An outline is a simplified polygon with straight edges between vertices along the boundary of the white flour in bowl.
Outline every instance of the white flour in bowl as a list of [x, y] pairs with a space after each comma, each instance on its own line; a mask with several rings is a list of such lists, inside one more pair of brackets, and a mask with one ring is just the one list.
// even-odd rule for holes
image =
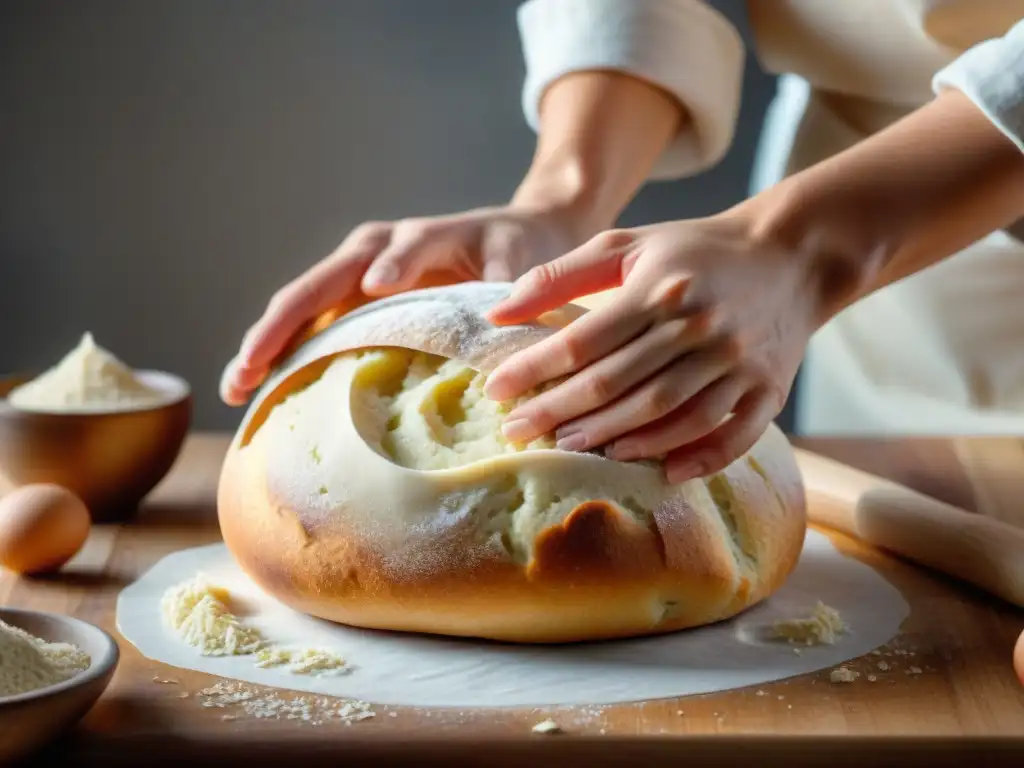
[[146, 384], [138, 378], [133, 370], [108, 351], [96, 344], [90, 333], [85, 333], [77, 347], [66, 355], [59, 363], [31, 381], [12, 390], [7, 398], [11, 405], [24, 410], [59, 411], [104, 410], [123, 407], [154, 406], [166, 400], [166, 395]]
[[65, 643], [50, 643], [35, 637], [24, 631], [0, 621], [0, 698], [12, 696], [50, 686], [67, 680], [88, 668], [91, 662], [90, 656], [75, 646]]

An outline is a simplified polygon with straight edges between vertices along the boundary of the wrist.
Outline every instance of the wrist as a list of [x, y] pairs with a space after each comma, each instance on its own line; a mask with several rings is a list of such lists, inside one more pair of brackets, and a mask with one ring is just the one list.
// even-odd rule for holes
[[931, 266], [991, 232], [1016, 220], [1024, 210], [1024, 160], [1019, 149], [961, 92], [947, 91], [925, 106], [860, 143], [789, 178], [738, 207], [751, 222], [751, 236], [783, 244], [808, 261], [809, 268], [822, 276], [825, 320], [863, 296]]
[[540, 125], [537, 144], [531, 167], [512, 200], [513, 207], [559, 212], [586, 238], [611, 227], [649, 176], [657, 160], [687, 119], [685, 111], [677, 101], [659, 88], [635, 77], [616, 72], [596, 70], [577, 72], [559, 78], [546, 91], [540, 107]]
[[807, 171], [787, 179], [736, 207], [735, 213], [743, 218], [750, 239], [766, 248], [788, 252], [806, 274], [808, 284], [815, 295], [817, 326], [822, 325], [852, 303], [874, 290], [879, 277], [898, 249], [904, 235], [887, 218], [872, 215], [871, 207], [858, 204], [856, 200], [842, 195], [842, 188]]
[[604, 230], [613, 226], [621, 211], [602, 203], [598, 185], [584, 164], [573, 158], [557, 158], [549, 161], [535, 162], [511, 198], [510, 205], [513, 209], [556, 216], [570, 228], [574, 236], [581, 242]]

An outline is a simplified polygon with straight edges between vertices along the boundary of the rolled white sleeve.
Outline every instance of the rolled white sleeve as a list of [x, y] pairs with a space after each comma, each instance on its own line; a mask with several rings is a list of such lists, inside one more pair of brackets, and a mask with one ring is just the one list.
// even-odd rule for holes
[[960, 90], [1006, 135], [1024, 152], [1024, 19], [1015, 25], [1006, 36], [985, 41], [971, 48], [934, 76], [932, 89], [937, 93], [949, 88]]
[[718, 162], [731, 145], [740, 101], [745, 50], [740, 36], [726, 18], [700, 0], [529, 0], [519, 7], [518, 18], [526, 67], [522, 99], [526, 120], [535, 131], [539, 129], [539, 103], [546, 89], [560, 77], [573, 72], [598, 69], [622, 71], [657, 85], [680, 100], [690, 114], [690, 121], [663, 154], [650, 176], [657, 180], [695, 175]]

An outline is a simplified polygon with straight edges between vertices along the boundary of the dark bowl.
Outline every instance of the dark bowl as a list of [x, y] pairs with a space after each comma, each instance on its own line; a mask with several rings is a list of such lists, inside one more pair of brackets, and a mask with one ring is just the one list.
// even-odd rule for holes
[[0, 379], [0, 473], [13, 484], [54, 483], [73, 491], [85, 502], [95, 523], [124, 522], [135, 516], [140, 502], [167, 474], [179, 455], [191, 423], [192, 397], [188, 383], [174, 375], [156, 371], [139, 371], [135, 374], [143, 382], [167, 394], [167, 398], [157, 405], [86, 412], [49, 412], [21, 409], [10, 404], [6, 398], [11, 390], [34, 377], [25, 375]]

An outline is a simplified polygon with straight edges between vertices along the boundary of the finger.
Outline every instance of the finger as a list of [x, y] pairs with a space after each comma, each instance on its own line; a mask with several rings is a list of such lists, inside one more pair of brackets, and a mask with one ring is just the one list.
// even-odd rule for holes
[[228, 405], [242, 405], [247, 401], [249, 396], [263, 381], [269, 373], [269, 368], [252, 369], [243, 366], [236, 357], [227, 365], [222, 373], [219, 388], [220, 398]]
[[761, 437], [780, 410], [774, 398], [759, 390], [753, 390], [743, 397], [734, 409], [734, 415], [729, 420], [707, 435], [692, 443], [673, 451], [665, 460], [667, 482], [678, 483], [720, 472], [749, 451]]
[[485, 384], [484, 393], [488, 398], [501, 401], [512, 399], [539, 387], [546, 382], [577, 372], [596, 360], [614, 351], [646, 330], [648, 321], [645, 315], [635, 311], [631, 295], [624, 294], [606, 307], [584, 314], [553, 335], [523, 350], [504, 361], [491, 373]]
[[222, 401], [227, 404], [233, 406], [243, 405], [245, 401], [245, 391], [234, 382], [239, 377], [239, 364], [236, 356], [227, 364], [222, 372], [219, 382], [218, 389], [219, 395]]
[[579, 297], [622, 285], [622, 263], [635, 238], [630, 232], [613, 230], [602, 233], [570, 252], [550, 262], [531, 269], [516, 282], [510, 296], [492, 308], [487, 318], [498, 325], [521, 323], [531, 320], [548, 311], [554, 310]]
[[[618, 400], [573, 421], [564, 424], [555, 432], [559, 447], [568, 450], [588, 450], [603, 445], [608, 447], [609, 457], [624, 461], [662, 455], [665, 451], [657, 452], [658, 442], [645, 449], [644, 436], [671, 415], [679, 416], [678, 409], [727, 375], [733, 366], [733, 361], [716, 347], [700, 349], [687, 355], [666, 369], [656, 374]], [[626, 442], [619, 446], [620, 437]]]
[[385, 296], [410, 290], [416, 287], [426, 272], [442, 268], [463, 258], [464, 247], [439, 231], [425, 226], [419, 226], [400, 237], [393, 237], [387, 247], [383, 249], [363, 277], [361, 286], [364, 292], [373, 296]]
[[277, 293], [271, 301], [263, 315], [249, 331], [241, 351], [241, 362], [244, 367], [255, 369], [269, 367], [292, 338], [307, 322], [348, 298], [357, 291], [363, 272], [389, 240], [388, 227], [371, 225], [357, 228], [335, 253], [317, 264]]
[[257, 388], [269, 372], [267, 368], [257, 369], [251, 369], [243, 366], [236, 355], [223, 370], [219, 384], [219, 395], [224, 403], [234, 406], [245, 404], [250, 393]]
[[662, 418], [624, 436], [612, 444], [606, 452], [609, 457], [621, 461], [661, 457], [712, 432], [731, 412], [750, 387], [750, 383], [739, 376], [729, 375], [715, 379], [697, 390], [689, 382], [689, 377], [696, 374], [706, 380], [711, 376], [711, 366], [706, 364], [695, 366], [680, 365], [672, 382], [687, 388], [687, 395], [681, 399], [682, 404]]
[[482, 232], [479, 249], [479, 267], [482, 279], [488, 282], [512, 282], [523, 273], [515, 268], [519, 265], [531, 263], [532, 249], [520, 226], [492, 226], [485, 228]]
[[511, 282], [514, 278], [514, 273], [511, 262], [511, 253], [499, 257], [495, 256], [484, 259], [482, 274], [483, 280], [489, 282]]
[[[620, 410], [624, 403], [629, 403], [628, 393], [697, 345], [708, 333], [708, 324], [703, 318], [677, 318], [654, 326], [645, 333], [591, 365], [565, 382], [537, 396], [513, 411], [509, 418], [526, 420], [534, 432], [526, 440], [550, 432], [560, 426], [557, 433], [558, 447], [564, 450], [587, 450], [623, 433], [639, 427], [657, 416], [630, 420], [628, 415], [637, 415], [640, 410], [637, 402], [624, 420]], [[715, 377], [724, 374], [724, 368]], [[626, 394], [624, 402], [618, 399]]]

